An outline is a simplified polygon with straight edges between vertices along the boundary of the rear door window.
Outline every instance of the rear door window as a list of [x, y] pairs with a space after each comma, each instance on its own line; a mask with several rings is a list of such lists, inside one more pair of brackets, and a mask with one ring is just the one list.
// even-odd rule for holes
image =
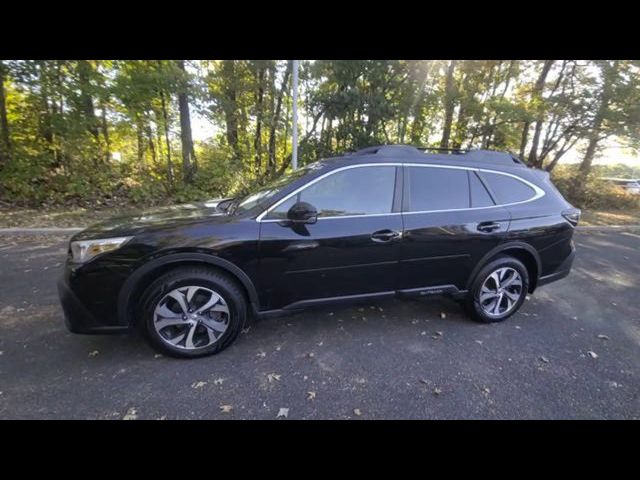
[[469, 180], [466, 170], [434, 167], [419, 167], [411, 166], [407, 168], [409, 180], [405, 187], [408, 192], [408, 211], [412, 212], [442, 210], [461, 209], [469, 208], [470, 204], [469, 191]]

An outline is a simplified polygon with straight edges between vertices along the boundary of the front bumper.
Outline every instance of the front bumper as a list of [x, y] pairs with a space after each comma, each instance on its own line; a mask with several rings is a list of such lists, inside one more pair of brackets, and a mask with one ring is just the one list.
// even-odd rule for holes
[[68, 330], [73, 333], [84, 334], [100, 334], [125, 333], [129, 331], [129, 327], [123, 326], [108, 326], [101, 323], [82, 303], [69, 287], [66, 281], [66, 275], [59, 279], [57, 286], [60, 300], [64, 312], [65, 324]]
[[576, 249], [572, 245], [572, 250], [570, 254], [556, 270], [554, 273], [544, 276], [540, 277], [537, 283], [537, 287], [545, 285], [556, 281], [564, 278], [569, 275], [576, 253]]

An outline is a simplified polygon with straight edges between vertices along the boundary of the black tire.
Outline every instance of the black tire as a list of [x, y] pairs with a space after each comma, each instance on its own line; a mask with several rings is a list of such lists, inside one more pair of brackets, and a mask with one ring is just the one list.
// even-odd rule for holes
[[[465, 307], [470, 317], [477, 321], [484, 323], [491, 323], [500, 322], [505, 320], [517, 312], [525, 300], [528, 291], [529, 283], [529, 277], [527, 269], [522, 262], [515, 258], [508, 256], [501, 256], [490, 262], [482, 268], [475, 278], [465, 301]], [[482, 307], [479, 298], [482, 286], [489, 276], [498, 269], [506, 267], [511, 268], [517, 271], [520, 276], [522, 283], [522, 287], [518, 299], [513, 307], [503, 314], [495, 315], [488, 315]]]
[[[191, 358], [206, 356], [218, 353], [225, 349], [235, 340], [245, 324], [247, 317], [247, 302], [242, 291], [235, 281], [223, 273], [212, 269], [197, 267], [186, 267], [170, 271], [157, 279], [148, 287], [143, 295], [139, 310], [141, 317], [140, 325], [145, 336], [151, 345], [161, 353], [176, 357]], [[154, 314], [156, 306], [167, 294], [178, 288], [188, 286], [196, 286], [213, 290], [221, 296], [229, 310], [226, 329], [218, 339], [212, 344], [201, 348], [187, 349], [172, 345], [163, 339], [154, 326]]]

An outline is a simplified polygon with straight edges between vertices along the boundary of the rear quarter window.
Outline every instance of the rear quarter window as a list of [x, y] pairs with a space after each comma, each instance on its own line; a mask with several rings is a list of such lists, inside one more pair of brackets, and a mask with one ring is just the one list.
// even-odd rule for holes
[[499, 204], [507, 204], [526, 201], [531, 199], [536, 195], [536, 191], [525, 183], [513, 177], [505, 175], [487, 172], [481, 172], [481, 175], [490, 188]]

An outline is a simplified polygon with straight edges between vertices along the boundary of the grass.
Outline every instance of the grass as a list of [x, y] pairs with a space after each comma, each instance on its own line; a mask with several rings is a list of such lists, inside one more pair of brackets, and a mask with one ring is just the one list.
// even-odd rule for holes
[[43, 209], [2, 207], [0, 210], [0, 228], [20, 227], [27, 228], [61, 227], [61, 228], [74, 227], [85, 227], [97, 222], [113, 217], [130, 213], [137, 210], [130, 207], [122, 207], [99, 209], [88, 209], [79, 207], [71, 208], [49, 208]]
[[627, 210], [599, 210], [583, 211], [580, 223], [580, 225], [587, 226], [627, 225], [640, 225], [640, 208]]
[[[115, 207], [99, 209], [88, 209], [79, 207], [71, 208], [52, 208], [40, 209], [11, 207], [1, 206], [0, 211], [0, 228], [20, 227], [27, 228], [61, 227], [85, 227], [102, 220], [135, 212], [141, 208], [130, 207]], [[583, 210], [580, 225], [589, 226], [624, 225], [640, 225], [640, 208], [628, 210]]]

